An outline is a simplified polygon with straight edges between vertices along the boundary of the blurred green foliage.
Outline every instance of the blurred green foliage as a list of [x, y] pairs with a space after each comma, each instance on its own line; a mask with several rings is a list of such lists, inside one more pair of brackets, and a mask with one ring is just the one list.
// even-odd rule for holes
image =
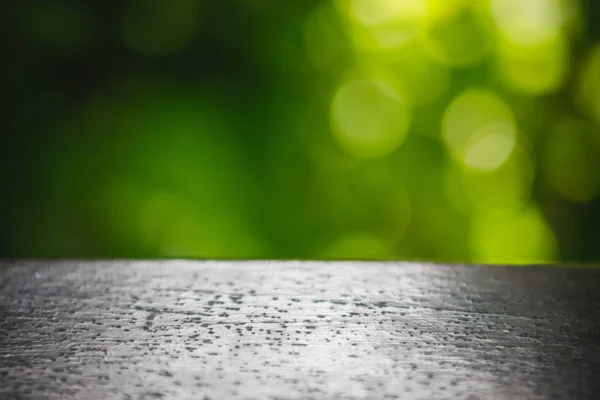
[[403, 259], [511, 263], [600, 260], [600, 73], [599, 6], [574, 0], [353, 0], [316, 1], [235, 0], [5, 1], [7, 47], [2, 89], [7, 96], [1, 150], [2, 177], [0, 255], [7, 257], [133, 257]]

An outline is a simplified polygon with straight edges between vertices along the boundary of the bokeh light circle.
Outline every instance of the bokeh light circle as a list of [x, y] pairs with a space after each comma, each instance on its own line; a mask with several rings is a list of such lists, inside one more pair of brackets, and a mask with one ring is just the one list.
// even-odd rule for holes
[[552, 262], [556, 256], [556, 238], [552, 229], [536, 205], [529, 204], [525, 206], [500, 213], [491, 213], [481, 212], [473, 215], [469, 239], [474, 262], [499, 263], [529, 263]]
[[391, 20], [417, 20], [425, 14], [427, 7], [426, 0], [350, 0], [348, 5], [351, 15], [362, 24], [370, 26], [385, 24]]
[[458, 7], [451, 13], [443, 18], [431, 19], [419, 37], [424, 50], [429, 57], [436, 61], [449, 66], [458, 68], [469, 67], [481, 62], [490, 55], [493, 48], [493, 31], [482, 12], [471, 7], [464, 5]]
[[332, 132], [339, 145], [351, 154], [359, 158], [374, 158], [386, 156], [398, 148], [406, 138], [410, 122], [410, 113], [405, 103], [400, 96], [390, 85], [383, 81], [373, 80], [358, 80], [344, 84], [339, 87], [332, 100], [331, 109]]
[[499, 42], [496, 61], [497, 71], [503, 82], [516, 91], [529, 95], [540, 95], [549, 93], [559, 89], [565, 78], [568, 68], [568, 44], [563, 35], [557, 34], [545, 42], [530, 44], [517, 43], [503, 37]]
[[496, 95], [490, 91], [479, 89], [469, 89], [459, 94], [451, 103], [446, 110], [442, 122], [442, 132], [443, 140], [453, 156], [462, 163], [465, 168], [486, 171], [492, 171], [499, 168], [510, 156], [514, 148], [516, 140], [516, 125], [515, 118], [510, 108]]
[[486, 170], [462, 169], [460, 176], [463, 190], [470, 202], [471, 208], [482, 210], [501, 210], [514, 208], [527, 202], [530, 198], [532, 185], [535, 175], [535, 164], [531, 157], [521, 146], [517, 146], [506, 161], [499, 168], [492, 170]]
[[525, 45], [533, 45], [546, 42], [558, 34], [561, 27], [563, 18], [559, 0], [489, 0], [490, 9], [490, 13], [503, 35], [509, 37], [513, 42]]

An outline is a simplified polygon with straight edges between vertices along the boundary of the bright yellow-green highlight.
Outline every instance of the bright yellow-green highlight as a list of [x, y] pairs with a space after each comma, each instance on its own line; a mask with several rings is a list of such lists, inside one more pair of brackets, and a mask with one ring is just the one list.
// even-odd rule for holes
[[543, 165], [546, 179], [553, 189], [566, 199], [575, 202], [584, 203], [593, 199], [600, 190], [600, 135], [597, 128], [585, 121], [568, 120], [558, 124], [551, 133], [544, 149]]
[[457, 13], [461, 12], [464, 8], [470, 6], [470, 0], [426, 0], [427, 6], [427, 24], [430, 25], [453, 18]]
[[417, 20], [421, 18], [425, 15], [427, 8], [427, 2], [424, 0], [347, 0], [349, 9], [352, 16], [362, 24], [370, 26], [379, 25], [389, 22], [391, 20]]
[[561, 27], [563, 21], [561, 8], [558, 0], [489, 0], [490, 12], [502, 34], [507, 36], [512, 42], [520, 44], [524, 46], [536, 46], [547, 42], [557, 35]]
[[498, 169], [490, 170], [462, 169], [461, 180], [464, 192], [471, 202], [471, 208], [477, 209], [496, 210], [516, 207], [528, 200], [534, 176], [534, 168], [529, 156], [520, 148], [516, 148], [508, 159]]
[[375, 49], [382, 50], [395, 48], [409, 41], [418, 33], [427, 11], [427, 2], [423, 0], [339, 0], [338, 4], [340, 8], [348, 17], [353, 29], [353, 37], [356, 44], [365, 49]]
[[[90, 2], [33, 2], [9, 0], [7, 33], [20, 50], [6, 61], [8, 81], [3, 89], [13, 102], [8, 122], [20, 132], [5, 139], [5, 155], [0, 161], [11, 167], [13, 155], [25, 168], [4, 168], [11, 195], [1, 198], [5, 213], [0, 238], [0, 250], [7, 257], [63, 257], [334, 258], [387, 258], [466, 262], [594, 261], [600, 258], [592, 240], [600, 231], [591, 221], [600, 200], [600, 49], [592, 28], [600, 19], [592, 3], [579, 0], [337, 0], [326, 2], [243, 0], [230, 2], [191, 0], [128, 0], [99, 10]], [[111, 19], [117, 26], [107, 27], [97, 15]]]
[[431, 21], [419, 36], [420, 42], [427, 54], [435, 61], [453, 67], [460, 68], [473, 66], [483, 61], [491, 52], [493, 48], [493, 32], [483, 13], [474, 6], [464, 5], [459, 7], [444, 18]]
[[530, 263], [549, 262], [554, 259], [556, 250], [556, 239], [546, 220], [535, 205], [529, 205], [523, 208], [497, 213], [482, 213], [473, 215], [470, 236], [471, 249], [474, 261], [482, 261], [496, 263]]
[[410, 114], [400, 95], [388, 84], [382, 81], [372, 80], [358, 80], [341, 85], [333, 97], [331, 108], [332, 132], [339, 145], [349, 153], [358, 158], [374, 158], [383, 157], [390, 154], [400, 146], [406, 137], [409, 128]]
[[379, 57], [373, 57], [374, 65], [371, 69], [384, 71], [385, 76], [394, 81], [394, 86], [399, 88], [400, 92], [407, 97], [411, 105], [419, 107], [436, 102], [447, 90], [451, 80], [449, 70], [445, 65], [434, 62], [425, 55], [419, 47], [417, 43], [412, 43], [402, 48]]
[[510, 156], [514, 148], [516, 140], [516, 124], [514, 116], [509, 107], [496, 95], [490, 91], [478, 89], [464, 91], [451, 102], [444, 115], [442, 126], [442, 133], [445, 144], [453, 155], [468, 169], [483, 171], [492, 171], [498, 169]]
[[513, 42], [512, 39], [504, 38], [499, 43], [497, 62], [497, 68], [500, 76], [513, 90], [531, 95], [540, 95], [549, 93], [558, 89], [563, 82], [567, 71], [568, 57], [567, 44], [563, 34], [558, 34], [543, 42], [527, 43]]
[[369, 51], [385, 51], [401, 47], [412, 40], [418, 32], [418, 28], [412, 22], [402, 23], [390, 23], [383, 25], [372, 26], [355, 25], [353, 28], [353, 39], [354, 43], [359, 49], [363, 49]]

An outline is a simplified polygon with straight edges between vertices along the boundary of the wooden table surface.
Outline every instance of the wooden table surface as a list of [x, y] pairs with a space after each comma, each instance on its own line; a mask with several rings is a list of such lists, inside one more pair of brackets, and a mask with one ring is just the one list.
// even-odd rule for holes
[[600, 269], [550, 267], [497, 267], [449, 266], [413, 263], [124, 261], [64, 262], [5, 261], [0, 264], [0, 399], [143, 399], [269, 399], [331, 398], [466, 399], [600, 399]]

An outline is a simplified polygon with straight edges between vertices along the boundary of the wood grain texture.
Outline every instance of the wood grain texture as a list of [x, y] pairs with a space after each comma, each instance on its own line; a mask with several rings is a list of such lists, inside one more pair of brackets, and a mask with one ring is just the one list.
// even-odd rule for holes
[[600, 270], [550, 267], [512, 268], [390, 263], [124, 261], [68, 262], [20, 262], [0, 263], [0, 398], [5, 399], [112, 399], [214, 399], [387, 398], [410, 399], [600, 399]]

